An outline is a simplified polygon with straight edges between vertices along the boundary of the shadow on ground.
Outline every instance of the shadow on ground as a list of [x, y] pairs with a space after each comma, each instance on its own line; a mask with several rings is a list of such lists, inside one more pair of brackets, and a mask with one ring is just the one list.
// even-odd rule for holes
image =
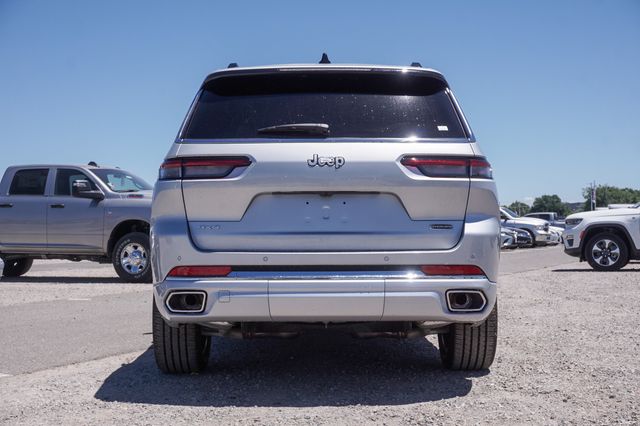
[[261, 339], [248, 341], [214, 338], [210, 363], [206, 372], [196, 375], [171, 376], [160, 373], [155, 364], [152, 348], [146, 351], [130, 364], [123, 365], [106, 379], [95, 395], [99, 400], [153, 404], [191, 406], [246, 406], [292, 407], [364, 405], [398, 405], [447, 399], [468, 394], [472, 386], [471, 377], [481, 377], [489, 372], [450, 372], [441, 367], [438, 351], [427, 339], [396, 340], [382, 339], [359, 340], [334, 332], [313, 332], [292, 340]]
[[0, 282], [5, 283], [36, 283], [59, 284], [120, 284], [125, 283], [114, 277], [83, 277], [75, 276], [71, 277], [67, 276], [23, 276], [21, 277], [2, 277]]
[[553, 269], [552, 272], [561, 273], [573, 273], [577, 272], [586, 273], [591, 273], [604, 274], [615, 273], [636, 272], [640, 272], [640, 268], [636, 268], [630, 267], [626, 267], [619, 270], [611, 271], [598, 271], [590, 268], [586, 269], [579, 269], [575, 268], [571, 269]]

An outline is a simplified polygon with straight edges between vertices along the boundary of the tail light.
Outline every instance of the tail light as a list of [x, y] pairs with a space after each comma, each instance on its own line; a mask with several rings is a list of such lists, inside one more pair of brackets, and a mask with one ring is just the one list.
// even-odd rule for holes
[[449, 275], [447, 276], [456, 275], [485, 275], [484, 271], [480, 267], [473, 265], [425, 265], [421, 267], [422, 272], [426, 275]]
[[236, 167], [246, 167], [250, 165], [252, 161], [247, 157], [241, 156], [239, 157], [214, 157], [188, 158], [177, 158], [165, 160], [161, 166], [159, 172], [159, 180], [192, 179], [215, 179], [227, 177]]
[[468, 158], [466, 157], [452, 157], [448, 158], [438, 157], [407, 156], [402, 158], [401, 163], [405, 166], [416, 169], [425, 176], [433, 177], [456, 178], [469, 178], [492, 179], [492, 169], [490, 163], [483, 158], [479, 157]]
[[169, 272], [168, 276], [173, 277], [223, 277], [228, 275], [232, 272], [232, 268], [228, 266], [178, 266], [180, 267], [175, 267]]
[[492, 179], [492, 168], [489, 162], [484, 159], [479, 158], [477, 159], [473, 159], [469, 160], [470, 170], [470, 178], [477, 178]]

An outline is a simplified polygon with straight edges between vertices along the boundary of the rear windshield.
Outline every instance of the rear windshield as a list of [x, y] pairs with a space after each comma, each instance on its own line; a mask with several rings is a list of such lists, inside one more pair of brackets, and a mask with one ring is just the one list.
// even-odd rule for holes
[[[205, 85], [182, 135], [182, 139], [273, 138], [327, 137], [416, 138], [466, 138], [465, 133], [442, 80], [426, 74], [391, 72], [384, 73], [332, 72], [314, 73], [309, 71], [223, 77], [217, 78]], [[322, 136], [316, 134], [281, 134], [259, 133], [258, 130], [266, 127], [301, 123], [315, 123], [329, 126], [329, 134]]]

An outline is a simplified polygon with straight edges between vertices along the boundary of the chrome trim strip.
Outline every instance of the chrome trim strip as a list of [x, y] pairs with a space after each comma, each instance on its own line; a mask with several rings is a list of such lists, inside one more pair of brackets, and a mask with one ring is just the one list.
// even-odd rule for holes
[[393, 278], [410, 279], [420, 278], [421, 279], [427, 277], [418, 269], [413, 270], [400, 270], [378, 271], [233, 271], [225, 278], [260, 279], [285, 280], [292, 279], [315, 279], [322, 280], [347, 279]]
[[232, 271], [228, 276], [192, 277], [166, 277], [172, 281], [220, 281], [245, 280], [295, 280], [300, 279], [311, 280], [370, 279], [374, 278], [408, 280], [435, 280], [440, 281], [444, 280], [477, 279], [486, 279], [485, 275], [427, 275], [417, 269], [400, 271], [396, 270], [386, 271]]

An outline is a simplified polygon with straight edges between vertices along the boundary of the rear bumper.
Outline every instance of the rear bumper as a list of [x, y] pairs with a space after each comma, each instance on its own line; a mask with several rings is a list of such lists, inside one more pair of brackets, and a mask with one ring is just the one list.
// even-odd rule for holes
[[368, 266], [417, 266], [434, 264], [447, 265], [476, 265], [482, 269], [489, 281], [497, 282], [500, 244], [498, 217], [467, 217], [461, 239], [454, 248], [443, 250], [409, 251], [325, 252], [263, 252], [259, 251], [231, 252], [209, 252], [198, 250], [191, 242], [186, 221], [182, 218], [157, 218], [152, 219], [151, 238], [151, 261], [153, 269], [154, 282], [159, 283], [165, 280], [171, 268], [188, 265], [216, 265], [256, 267], [298, 266], [336, 266], [345, 265]]
[[[435, 277], [410, 279], [379, 279], [375, 278], [355, 279], [276, 280], [248, 279], [167, 279], [155, 285], [154, 290], [155, 303], [162, 316], [170, 323], [247, 322], [336, 322], [369, 321], [434, 321], [452, 323], [459, 322], [470, 323], [483, 321], [493, 309], [496, 299], [496, 284], [483, 277]], [[173, 313], [166, 307], [166, 300], [175, 290], [191, 290], [204, 291], [206, 295], [205, 309], [200, 313]], [[486, 306], [480, 312], [451, 312], [447, 306], [446, 293], [450, 290], [480, 290], [486, 299]]]
[[580, 247], [572, 248], [567, 248], [566, 245], [564, 250], [566, 254], [574, 257], [578, 257], [581, 258], [582, 256], [582, 252]]
[[[500, 222], [498, 216], [494, 181], [472, 181], [461, 238], [454, 246], [448, 249], [418, 250], [387, 250], [353, 251], [346, 247], [340, 250], [305, 251], [282, 248], [282, 251], [266, 251], [250, 245], [242, 245], [242, 251], [201, 250], [195, 246], [190, 236], [189, 223], [186, 216], [180, 181], [159, 181], [155, 187], [151, 224], [151, 261], [155, 283], [163, 282], [171, 269], [177, 266], [200, 265], [218, 265], [236, 267], [274, 268], [278, 266], [364, 266], [370, 269], [381, 266], [417, 266], [434, 264], [443, 265], [475, 265], [481, 268], [489, 281], [497, 282], [500, 244]], [[330, 240], [335, 236], [312, 233], [306, 236], [311, 239]]]

